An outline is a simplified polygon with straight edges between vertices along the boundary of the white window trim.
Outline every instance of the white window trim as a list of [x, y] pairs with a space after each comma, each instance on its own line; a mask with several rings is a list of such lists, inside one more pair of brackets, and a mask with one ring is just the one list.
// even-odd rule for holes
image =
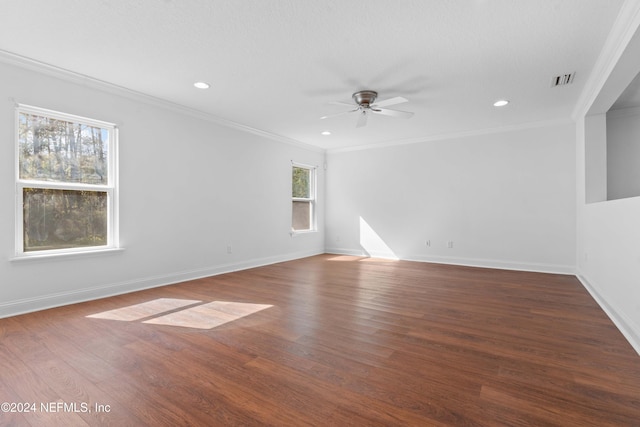
[[[310, 187], [310, 198], [303, 198], [291, 197], [291, 202], [300, 201], [310, 202], [311, 206], [311, 228], [307, 230], [295, 230], [291, 229], [290, 235], [293, 236], [317, 232], [317, 174], [318, 166], [299, 163], [292, 160], [291, 163], [291, 168], [296, 167], [302, 168], [310, 170], [310, 176], [311, 180]], [[293, 218], [290, 218], [290, 224], [293, 224]], [[291, 189], [293, 184], [291, 180], [290, 185]]]
[[[115, 124], [79, 116], [22, 104], [18, 104], [15, 110], [14, 133], [14, 152], [15, 200], [15, 257], [11, 260], [39, 259], [71, 255], [90, 254], [120, 250], [119, 241], [118, 172], [118, 129]], [[21, 113], [40, 115], [55, 119], [74, 122], [86, 125], [109, 129], [108, 154], [108, 183], [104, 185], [61, 182], [51, 182], [20, 179], [19, 172], [19, 117]], [[108, 193], [107, 236], [108, 245], [34, 251], [24, 252], [23, 188], [36, 188], [98, 191]]]

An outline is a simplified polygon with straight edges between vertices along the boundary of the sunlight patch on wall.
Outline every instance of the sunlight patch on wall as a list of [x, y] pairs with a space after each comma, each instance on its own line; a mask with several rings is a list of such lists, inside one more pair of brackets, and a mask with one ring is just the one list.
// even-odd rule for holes
[[273, 307], [274, 305], [223, 301], [216, 301], [207, 303], [197, 300], [190, 300], [166, 298], [161, 298], [143, 303], [85, 316], [91, 318], [124, 321], [136, 321], [147, 318], [142, 323], [149, 324], [175, 326], [200, 329], [210, 329], [251, 315], [265, 309]]
[[365, 251], [369, 256], [383, 258], [398, 260], [397, 256], [372, 227], [360, 216], [360, 244]]

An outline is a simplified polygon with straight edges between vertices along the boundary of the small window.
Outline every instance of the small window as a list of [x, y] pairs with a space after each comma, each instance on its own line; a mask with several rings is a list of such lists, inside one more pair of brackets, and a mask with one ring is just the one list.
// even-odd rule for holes
[[316, 195], [315, 191], [316, 171], [315, 167], [294, 164], [292, 170], [292, 232], [315, 231], [315, 201]]
[[16, 113], [17, 156], [16, 177], [17, 204], [16, 209], [16, 255], [77, 252], [83, 250], [117, 248], [116, 215], [116, 127], [111, 124], [28, 106], [19, 106]]

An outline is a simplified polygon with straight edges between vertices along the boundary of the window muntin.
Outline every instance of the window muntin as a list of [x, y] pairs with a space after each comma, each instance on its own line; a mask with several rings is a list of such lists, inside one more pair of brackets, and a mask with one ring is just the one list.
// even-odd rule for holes
[[116, 148], [116, 127], [112, 124], [28, 106], [19, 106], [16, 113], [16, 200], [16, 255], [68, 253], [117, 247], [116, 215], [117, 211], [115, 154]]
[[293, 164], [292, 173], [292, 232], [315, 231], [315, 193], [316, 171], [315, 167]]

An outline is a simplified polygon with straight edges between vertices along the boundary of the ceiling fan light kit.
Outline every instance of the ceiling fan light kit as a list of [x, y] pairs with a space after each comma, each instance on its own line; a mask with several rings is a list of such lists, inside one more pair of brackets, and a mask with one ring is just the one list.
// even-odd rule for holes
[[[378, 96], [377, 91], [367, 90], [364, 90], [353, 93], [352, 97], [356, 104], [356, 108], [351, 110], [335, 114], [327, 115], [320, 118], [323, 119], [356, 112], [360, 113], [355, 127], [362, 127], [366, 125], [369, 113], [385, 115], [393, 117], [409, 118], [414, 114], [411, 112], [403, 111], [386, 108], [385, 107], [402, 103], [409, 101], [406, 98], [400, 97], [391, 98], [375, 103]], [[331, 104], [351, 106], [353, 105], [344, 102], [334, 102]]]

